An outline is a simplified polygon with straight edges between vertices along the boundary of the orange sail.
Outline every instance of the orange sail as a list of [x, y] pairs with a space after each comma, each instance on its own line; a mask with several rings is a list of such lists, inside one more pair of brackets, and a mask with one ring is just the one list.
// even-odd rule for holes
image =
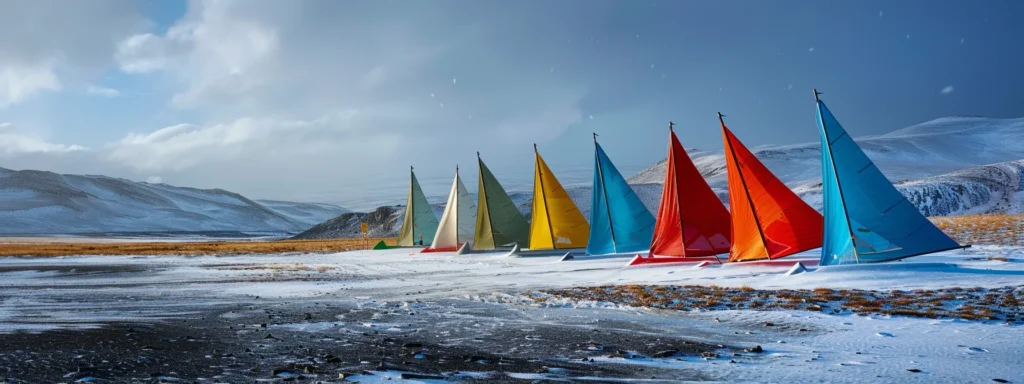
[[719, 114], [722, 128], [727, 166], [730, 207], [732, 215], [732, 245], [729, 262], [765, 259], [775, 259], [822, 246], [823, 217], [794, 193], [768, 170], [729, 130]]
[[670, 139], [665, 180], [650, 253], [651, 256], [701, 257], [714, 255], [727, 252], [730, 246], [729, 212], [715, 193], [706, 182], [687, 154], [677, 138], [670, 122]]

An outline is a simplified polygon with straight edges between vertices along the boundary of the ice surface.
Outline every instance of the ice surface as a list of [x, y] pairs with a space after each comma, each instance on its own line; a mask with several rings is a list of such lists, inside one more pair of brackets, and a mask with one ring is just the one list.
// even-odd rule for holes
[[[520, 294], [540, 289], [613, 284], [656, 284], [746, 286], [763, 289], [786, 288], [932, 289], [954, 287], [1024, 286], [1024, 247], [984, 246], [868, 266], [813, 268], [799, 275], [786, 275], [789, 266], [754, 265], [726, 267], [713, 264], [699, 269], [669, 265], [627, 269], [628, 257], [558, 261], [557, 257], [509, 258], [500, 253], [457, 255], [450, 253], [420, 254], [411, 249], [315, 254], [202, 257], [149, 256], [82, 256], [40, 259], [0, 258], [0, 333], [19, 331], [40, 332], [48, 329], [97, 327], [110, 322], [152, 322], [231, 304], [271, 300], [346, 301], [368, 306], [389, 306], [418, 311], [437, 300], [469, 300], [496, 303], [539, 322], [568, 318], [583, 324], [638, 324], [695, 340], [742, 347], [763, 346], [764, 354], [708, 359], [603, 359], [593, 364], [632, 364], [699, 371], [716, 380], [735, 382], [877, 382], [877, 376], [900, 378], [900, 382], [986, 382], [994, 378], [1021, 381], [1019, 342], [1024, 339], [1024, 327], [991, 322], [825, 314], [817, 312], [736, 310], [724, 311], [660, 311], [623, 307], [607, 303], [552, 302], [542, 306]], [[295, 331], [329, 334], [339, 326], [371, 329], [383, 333], [405, 333], [405, 325], [366, 319], [352, 321], [275, 324]], [[531, 378], [555, 378], [555, 373], [523, 373]], [[390, 372], [368, 380], [395, 379], [400, 372]], [[452, 321], [473, 321], [453, 309]], [[816, 250], [794, 256], [807, 259], [817, 257]], [[786, 327], [763, 327], [766, 320]], [[1008, 258], [1008, 262], [987, 259], [996, 255]], [[473, 377], [487, 377], [488, 372], [474, 372]]]

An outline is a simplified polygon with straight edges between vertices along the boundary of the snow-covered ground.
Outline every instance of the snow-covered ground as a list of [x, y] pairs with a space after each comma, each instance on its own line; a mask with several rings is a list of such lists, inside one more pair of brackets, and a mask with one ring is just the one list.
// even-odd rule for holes
[[[232, 304], [273, 301], [298, 302], [343, 302], [366, 307], [393, 307], [450, 312], [463, 321], [479, 324], [469, 307], [483, 305], [507, 308], [518, 317], [505, 319], [507, 328], [547, 323], [574, 324], [600, 329], [605, 324], [625, 323], [645, 326], [646, 331], [739, 348], [762, 345], [765, 353], [713, 358], [597, 358], [594, 364], [624, 364], [693, 371], [717, 381], [742, 382], [989, 382], [995, 378], [1018, 382], [1024, 380], [1024, 356], [1020, 353], [1024, 327], [996, 321], [973, 321], [874, 316], [839, 315], [802, 311], [678, 311], [650, 310], [593, 302], [562, 302], [540, 305], [523, 295], [540, 289], [621, 284], [711, 285], [765, 289], [787, 288], [930, 289], [957, 287], [1024, 287], [1024, 248], [980, 246], [967, 250], [953, 251], [875, 266], [831, 267], [788, 276], [786, 266], [709, 266], [701, 269], [686, 266], [624, 267], [629, 258], [577, 259], [563, 262], [557, 257], [510, 258], [498, 253], [455, 256], [448, 254], [413, 254], [413, 250], [359, 251], [334, 254], [259, 255], [222, 257], [86, 256], [39, 259], [0, 258], [0, 333], [93, 328], [116, 322], [156, 323]], [[312, 323], [276, 324], [316, 333], [330, 333], [333, 326], [319, 327]], [[550, 375], [522, 371], [523, 378], [544, 378]], [[467, 305], [438, 307], [453, 300]], [[816, 250], [794, 257], [815, 258]], [[1008, 257], [1007, 261], [989, 260], [990, 256]], [[766, 320], [781, 326], [764, 327]]]

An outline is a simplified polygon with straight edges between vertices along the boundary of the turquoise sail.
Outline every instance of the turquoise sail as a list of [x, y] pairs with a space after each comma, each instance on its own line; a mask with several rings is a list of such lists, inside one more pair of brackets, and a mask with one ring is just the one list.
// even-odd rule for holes
[[587, 246], [587, 255], [635, 252], [649, 249], [653, 235], [655, 219], [609, 159], [599, 144], [595, 143], [595, 164], [590, 224], [590, 239]]
[[824, 234], [820, 262], [821, 266], [889, 261], [924, 254], [960, 248], [958, 244], [929, 221], [899, 192], [846, 132], [822, 101], [817, 100], [817, 123], [821, 133], [822, 151], [822, 173], [824, 208]]

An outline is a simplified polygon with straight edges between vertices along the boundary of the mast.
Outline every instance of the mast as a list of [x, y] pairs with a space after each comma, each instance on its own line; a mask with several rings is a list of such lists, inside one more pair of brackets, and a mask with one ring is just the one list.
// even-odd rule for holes
[[[734, 150], [731, 141], [730, 143], [727, 136], [726, 141], [728, 144], [728, 149], [733, 160], [736, 165], [740, 180], [745, 192], [746, 199], [749, 207], [754, 218], [762, 245], [765, 250], [767, 259], [771, 260], [771, 256], [766, 243], [761, 223], [751, 199], [749, 193], [742, 170], [740, 170], [740, 164]], [[720, 112], [718, 112], [718, 117], [723, 130], [723, 135], [725, 132], [724, 115]]]
[[547, 205], [546, 194], [543, 179], [542, 170], [540, 166], [540, 161], [542, 161], [536, 143], [533, 143], [536, 159], [536, 170], [538, 174], [537, 178], [540, 182], [541, 196], [544, 203], [544, 208], [546, 219], [549, 229], [549, 233], [552, 244], [552, 249], [557, 249], [555, 237], [550, 217], [549, 209]]
[[456, 248], [460, 248], [459, 239], [459, 226], [458, 222], [459, 218], [459, 206], [460, 204], [459, 197], [460, 199], [458, 187], [460, 183], [459, 170], [458, 164], [456, 166], [455, 191], [455, 205], [454, 210], [455, 216], [456, 244]]
[[413, 230], [413, 245], [416, 245], [416, 196], [414, 195], [413, 184], [416, 180], [416, 175], [413, 171], [413, 166], [409, 166], [409, 215], [413, 217], [409, 217], [409, 225]]
[[828, 135], [821, 112], [819, 95], [822, 94], [813, 88], [813, 92], [819, 117], [818, 117], [822, 130], [822, 134], [825, 139], [824, 145], [829, 148], [822, 148], [822, 150], [828, 150], [828, 154], [830, 158], [831, 167], [835, 176], [838, 191], [841, 202], [845, 220], [847, 224], [848, 233], [851, 240], [855, 260], [859, 265], [859, 256], [857, 251], [855, 238], [853, 234], [853, 229], [849, 219], [849, 215], [847, 210], [840, 179], [835, 164], [834, 157], [831, 150], [831, 146], [832, 142]]
[[[614, 228], [612, 224], [612, 219], [605, 181], [603, 174], [603, 167], [601, 164], [600, 158], [597, 158], [597, 170], [600, 181], [602, 185], [602, 191], [606, 213], [608, 216], [610, 233], [613, 244], [613, 251], [617, 253], [617, 247]], [[599, 156], [598, 155], [597, 151], [599, 147], [597, 141], [598, 134], [595, 132], [593, 136], [595, 147], [595, 157]]]

